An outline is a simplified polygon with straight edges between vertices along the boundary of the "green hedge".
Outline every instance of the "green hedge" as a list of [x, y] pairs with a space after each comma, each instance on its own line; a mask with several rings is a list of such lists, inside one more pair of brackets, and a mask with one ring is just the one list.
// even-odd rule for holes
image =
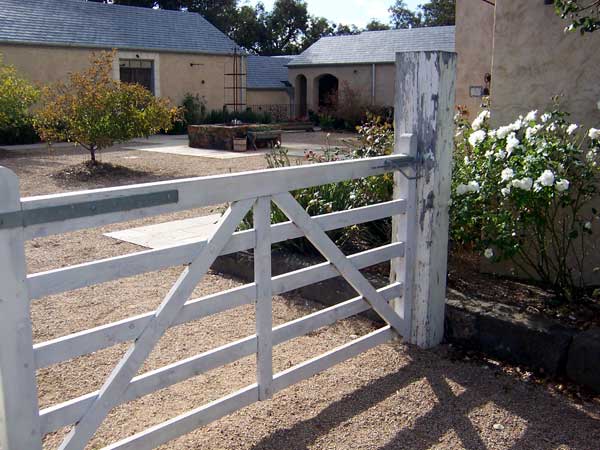
[[31, 124], [23, 124], [22, 126], [0, 129], [0, 145], [23, 145], [39, 143], [41, 140]]

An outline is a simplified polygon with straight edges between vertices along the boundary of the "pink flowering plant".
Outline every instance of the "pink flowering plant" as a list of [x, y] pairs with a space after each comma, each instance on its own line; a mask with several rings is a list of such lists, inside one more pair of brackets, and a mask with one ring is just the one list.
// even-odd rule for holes
[[508, 125], [493, 129], [489, 125], [489, 111], [485, 110], [471, 124], [458, 115], [455, 142], [455, 162], [452, 187], [451, 230], [453, 241], [458, 245], [473, 246], [492, 261], [511, 260], [520, 271], [552, 288], [561, 297], [571, 301], [583, 286], [583, 271], [586, 257], [590, 251], [587, 238], [592, 234], [598, 220], [598, 212], [592, 205], [598, 198], [598, 186], [600, 170], [600, 130], [592, 128], [587, 130], [568, 121], [568, 114], [557, 108], [542, 114], [532, 111]]

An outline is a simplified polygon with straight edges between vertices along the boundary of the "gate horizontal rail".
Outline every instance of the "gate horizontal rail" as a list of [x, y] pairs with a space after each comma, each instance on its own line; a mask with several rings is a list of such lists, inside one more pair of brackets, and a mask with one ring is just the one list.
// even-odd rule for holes
[[[10, 226], [20, 226], [24, 228], [25, 240], [40, 237], [152, 216], [259, 197], [272, 194], [386, 173], [398, 168], [407, 167], [414, 163], [414, 159], [406, 155], [391, 155], [358, 160], [351, 160], [293, 167], [278, 168], [265, 171], [254, 171], [179, 180], [167, 181], [143, 184], [23, 198], [19, 209], [2, 213], [6, 216], [16, 213], [20, 215], [20, 220], [10, 219]], [[142, 205], [128, 204], [124, 199], [139, 199], [143, 195], [153, 195], [158, 193], [176, 193], [177, 201], [165, 200], [165, 204], [146, 207]], [[104, 213], [104, 204], [108, 201], [121, 202], [123, 209]], [[27, 223], [27, 217], [37, 211], [35, 223]], [[44, 221], [44, 211], [49, 215]]]
[[[206, 239], [194, 242], [163, 248], [144, 251], [28, 275], [27, 280], [30, 299], [35, 299], [122, 278], [165, 269], [172, 266], [190, 263], [200, 246], [206, 245]], [[321, 227], [327, 231], [372, 221], [404, 213], [407, 203], [401, 199], [367, 206], [349, 210], [321, 215], [314, 218]], [[255, 241], [255, 231], [251, 229], [234, 233], [229, 242], [220, 254], [225, 255], [253, 248]], [[291, 222], [285, 222], [271, 226], [272, 244], [300, 237], [304, 234]]]
[[[398, 55], [397, 73], [410, 68], [419, 74], [398, 75], [396, 91], [409, 100], [397, 104], [395, 154], [386, 156], [51, 195], [20, 198], [17, 176], [0, 166], [0, 446], [4, 450], [41, 450], [43, 435], [73, 424], [59, 449], [82, 450], [114, 407], [251, 355], [257, 355], [257, 383], [108, 446], [109, 449], [151, 449], [254, 402], [269, 399], [275, 393], [399, 335], [419, 345], [430, 346], [440, 341], [443, 322], [449, 180], [454, 57], [440, 51]], [[24, 246], [25, 240], [217, 204], [231, 202], [208, 239], [64, 267], [27, 275]], [[184, 265], [181, 274], [157, 310], [34, 344], [30, 316], [31, 300], [132, 276]], [[139, 375], [139, 370], [165, 332], [176, 326], [252, 303], [256, 309], [256, 334]], [[124, 342], [132, 343], [99, 390], [39, 410], [35, 370], [76, 358]], [[388, 325], [279, 373], [273, 373], [272, 356], [273, 347], [372, 308]], [[311, 218], [289, 193], [298, 189], [378, 175], [394, 173], [394, 200]], [[272, 296], [342, 275], [356, 291], [358, 296], [278, 326], [272, 326]], [[218, 256], [254, 248], [255, 282], [195, 299], [189, 298]], [[392, 216], [392, 243], [351, 255], [344, 255], [324, 232], [381, 219]], [[305, 236], [326, 258], [326, 262], [276, 276], [271, 274], [270, 245]], [[359, 270], [391, 260], [390, 284], [376, 290]], [[269, 222], [272, 201], [291, 221], [275, 224]], [[255, 228], [236, 232], [239, 222], [252, 209]]]

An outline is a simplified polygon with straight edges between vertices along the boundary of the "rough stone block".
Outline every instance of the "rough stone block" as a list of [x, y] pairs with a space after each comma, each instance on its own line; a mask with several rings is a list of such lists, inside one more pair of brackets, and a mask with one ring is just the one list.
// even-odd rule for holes
[[563, 372], [574, 331], [548, 319], [524, 313], [517, 308], [499, 303], [492, 304], [468, 298], [454, 292], [452, 298], [447, 300], [446, 317], [446, 339], [472, 349], [477, 350], [506, 361], [536, 369], [541, 369], [548, 374], [557, 374]]
[[596, 392], [600, 393], [600, 328], [595, 328], [579, 333], [574, 337], [568, 354], [567, 369], [567, 374], [569, 378], [592, 389]]

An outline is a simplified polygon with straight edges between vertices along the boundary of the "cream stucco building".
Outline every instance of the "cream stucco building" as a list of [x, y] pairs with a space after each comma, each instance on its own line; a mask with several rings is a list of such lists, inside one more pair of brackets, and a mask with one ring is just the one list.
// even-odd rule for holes
[[434, 27], [430, 28], [409, 29], [365, 32], [356, 35], [323, 37], [288, 64], [289, 83], [294, 87], [294, 99], [296, 116], [305, 117], [310, 110], [317, 111], [328, 104], [332, 95], [336, 97], [346, 85], [355, 93], [361, 96], [364, 103], [380, 106], [390, 106], [394, 105], [395, 69], [395, 56], [397, 52], [408, 51], [432, 51], [437, 50], [455, 52], [455, 38], [454, 27]]
[[[486, 72], [491, 73], [491, 118], [495, 125], [504, 124], [533, 109], [542, 110], [552, 105], [552, 97], [558, 95], [564, 108], [572, 113], [572, 120], [590, 126], [600, 126], [600, 84], [598, 78], [600, 63], [600, 32], [585, 34], [563, 32], [567, 23], [557, 16], [551, 3], [544, 0], [496, 0], [494, 6], [484, 0], [457, 0], [456, 40], [459, 57], [457, 80], [457, 94], [472, 85], [482, 84], [482, 75]], [[477, 100], [464, 102], [471, 109], [478, 109]]]
[[167, 11], [72, 0], [2, 0], [0, 11], [0, 53], [6, 63], [14, 65], [23, 75], [36, 83], [44, 84], [63, 79], [71, 72], [82, 70], [89, 65], [90, 56], [97, 51], [117, 49], [117, 56], [113, 70], [115, 79], [137, 82], [145, 86], [158, 96], [167, 97], [178, 105], [186, 93], [197, 94], [204, 98], [208, 109], [220, 109], [231, 103], [245, 103], [244, 78], [246, 59], [237, 45], [200, 15], [181, 11]]

